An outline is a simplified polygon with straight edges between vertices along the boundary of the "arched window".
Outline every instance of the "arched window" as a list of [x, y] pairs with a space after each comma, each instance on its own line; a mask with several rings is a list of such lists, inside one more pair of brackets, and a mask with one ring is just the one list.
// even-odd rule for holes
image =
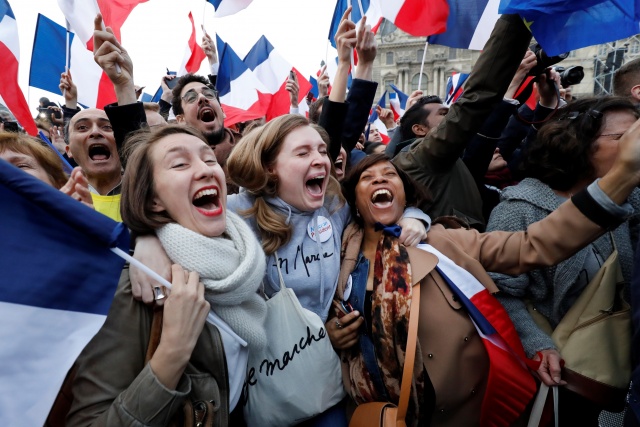
[[427, 83], [428, 83], [428, 79], [427, 75], [423, 73], [422, 75], [422, 79], [420, 83], [420, 89], [418, 86], [419, 81], [420, 77], [420, 74], [418, 74], [414, 75], [411, 81], [411, 90], [414, 91], [419, 89], [425, 91], [426, 91]]

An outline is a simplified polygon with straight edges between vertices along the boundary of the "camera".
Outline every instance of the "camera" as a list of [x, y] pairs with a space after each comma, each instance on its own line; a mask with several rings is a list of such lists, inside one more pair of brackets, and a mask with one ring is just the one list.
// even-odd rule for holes
[[20, 130], [17, 122], [13, 121], [4, 120], [4, 119], [0, 117], [0, 123], [4, 123], [4, 130], [7, 132], [19, 133]]
[[579, 84], [584, 77], [584, 72], [582, 66], [572, 66], [567, 68], [563, 67], [554, 67], [555, 71], [560, 74], [561, 83], [561, 87], [566, 88], [570, 86]]
[[537, 63], [528, 73], [529, 76], [537, 76], [543, 73], [547, 68], [552, 66], [558, 63], [567, 58], [570, 52], [568, 52], [555, 56], [549, 57], [544, 51], [540, 45], [536, 43], [535, 45], [530, 46], [530, 48], [534, 53], [536, 55]]
[[[51, 117], [51, 113], [53, 112], [54, 116], [58, 119], [62, 118], [62, 113], [58, 107], [53, 103], [49, 103], [52, 104], [47, 106], [42, 107], [38, 107], [38, 110], [40, 114], [44, 117], [48, 119]], [[50, 108], [55, 106], [55, 109]]]

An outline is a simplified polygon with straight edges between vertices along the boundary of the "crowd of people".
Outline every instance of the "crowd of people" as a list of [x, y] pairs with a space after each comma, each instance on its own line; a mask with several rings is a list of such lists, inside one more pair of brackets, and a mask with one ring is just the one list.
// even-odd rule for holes
[[[574, 374], [564, 369], [563, 352], [552, 333], [584, 296], [613, 255], [622, 275], [610, 314], [630, 315], [640, 328], [640, 274], [637, 248], [640, 223], [640, 59], [626, 64], [614, 76], [614, 95], [564, 100], [559, 75], [530, 50], [531, 34], [519, 16], [502, 15], [475, 66], [459, 99], [447, 108], [439, 97], [415, 90], [397, 124], [390, 110], [377, 109], [391, 140], [385, 145], [376, 126], [367, 124], [378, 84], [373, 79], [377, 42], [365, 18], [357, 28], [346, 12], [337, 31], [338, 69], [330, 89], [327, 75], [320, 77], [320, 95], [309, 107], [308, 118], [298, 113], [298, 84], [292, 75], [286, 85], [291, 94], [291, 114], [227, 126], [216, 88], [217, 52], [207, 33], [202, 46], [212, 67], [212, 75], [162, 76], [162, 99], [156, 104], [139, 102], [132, 60], [112, 32], [95, 17], [94, 57], [114, 86], [118, 102], [101, 109], [79, 107], [71, 72], [62, 73], [59, 84], [66, 103], [59, 109], [42, 98], [37, 124], [59, 153], [39, 140], [0, 125], [0, 158], [128, 227], [135, 239], [134, 257], [173, 283], [169, 291], [132, 264], [124, 269], [105, 324], [79, 356], [73, 368], [71, 405], [63, 412], [65, 426], [173, 425], [186, 402], [210, 402], [214, 425], [245, 426], [243, 389], [249, 356], [265, 350], [267, 301], [280, 291], [282, 280], [295, 294], [301, 306], [323, 320], [325, 333], [341, 362], [345, 399], [297, 422], [300, 426], [347, 426], [356, 406], [375, 401], [399, 403], [412, 307], [420, 306], [417, 345], [406, 419], [408, 425], [457, 426], [502, 426], [526, 424], [537, 389], [543, 385], [559, 390], [558, 411], [562, 425], [617, 425], [601, 418], [604, 411], [624, 412], [624, 426], [640, 426], [640, 368], [625, 373], [632, 378], [619, 398], [599, 400], [581, 390]], [[534, 110], [514, 99], [517, 90], [535, 67], [538, 101]], [[634, 333], [623, 346], [634, 367], [640, 367], [640, 335]], [[310, 400], [335, 392], [308, 384]], [[163, 326], [156, 348], [149, 352], [156, 320]], [[489, 330], [499, 337], [501, 353], [491, 349]], [[76, 168], [65, 174], [59, 155]], [[352, 50], [356, 49], [359, 65], [351, 71]], [[583, 358], [599, 364], [588, 347]], [[311, 369], [323, 369], [330, 361], [319, 360]], [[420, 286], [419, 300], [413, 302], [414, 286]], [[212, 311], [218, 321], [206, 321]]]

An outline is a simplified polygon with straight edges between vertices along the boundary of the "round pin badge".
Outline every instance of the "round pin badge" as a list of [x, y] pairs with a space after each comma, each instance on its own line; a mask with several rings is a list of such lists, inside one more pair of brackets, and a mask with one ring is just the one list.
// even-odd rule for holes
[[331, 223], [326, 217], [322, 216], [318, 216], [317, 219], [318, 230], [315, 230], [315, 225], [316, 221], [313, 218], [309, 223], [307, 229], [308, 234], [310, 238], [317, 242], [316, 237], [319, 234], [320, 242], [325, 242], [331, 238], [333, 231]]

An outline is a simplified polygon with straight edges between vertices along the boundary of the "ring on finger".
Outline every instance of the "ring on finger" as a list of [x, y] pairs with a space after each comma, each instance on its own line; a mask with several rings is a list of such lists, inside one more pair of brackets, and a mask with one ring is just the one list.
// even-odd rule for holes
[[166, 295], [164, 291], [164, 287], [162, 286], [157, 286], [153, 288], [154, 292], [154, 300], [157, 301], [161, 300], [166, 298]]
[[335, 321], [335, 323], [337, 328], [340, 329], [343, 327], [343, 326], [337, 318]]

